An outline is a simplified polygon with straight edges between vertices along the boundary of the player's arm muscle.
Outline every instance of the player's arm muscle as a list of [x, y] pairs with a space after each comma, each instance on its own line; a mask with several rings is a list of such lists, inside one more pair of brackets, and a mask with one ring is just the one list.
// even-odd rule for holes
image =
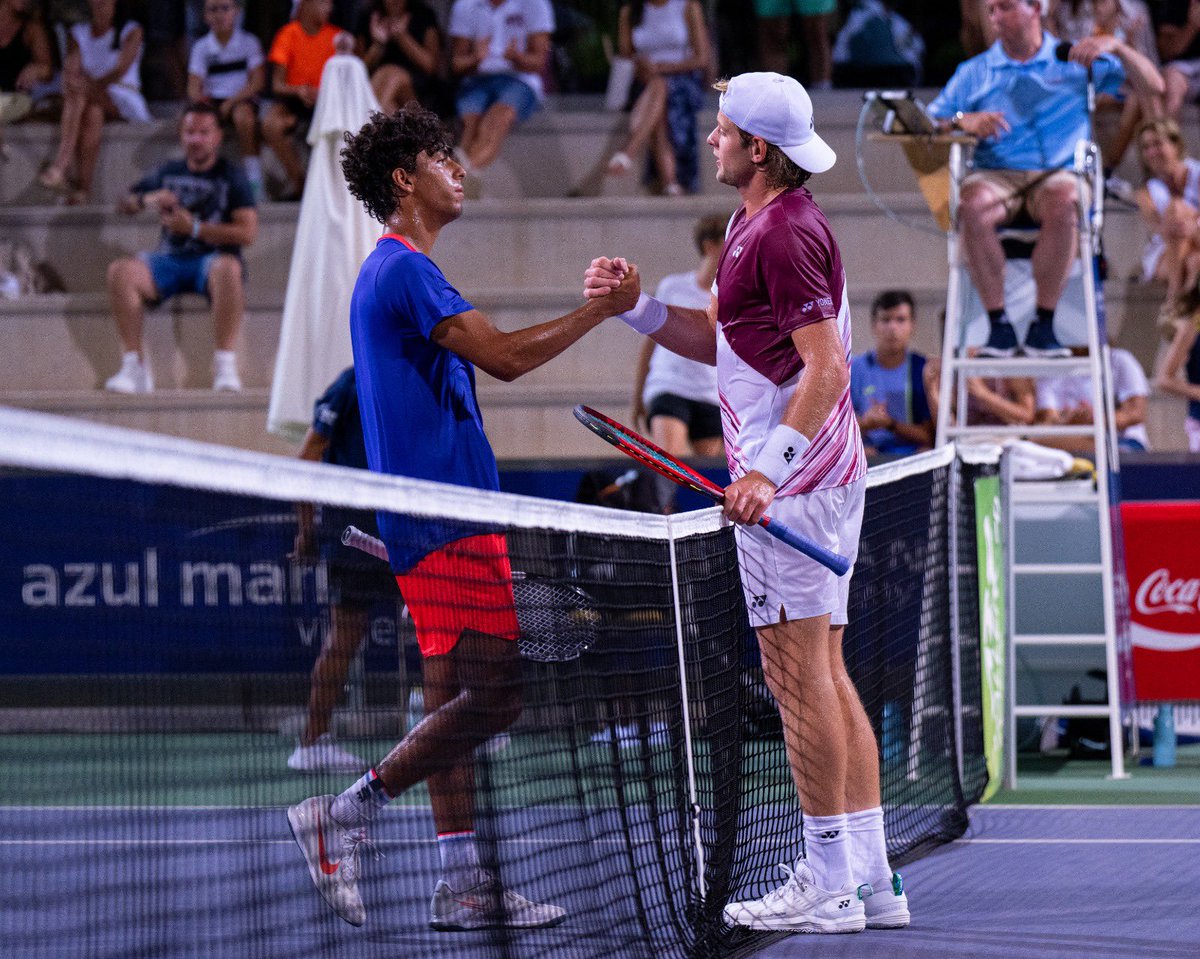
[[810, 439], [814, 437], [827, 420], [849, 383], [849, 372], [845, 358], [845, 349], [835, 320], [825, 319], [802, 327], [791, 334], [792, 341], [805, 366], [798, 385], [784, 413], [782, 421]]
[[682, 356], [711, 365], [716, 364], [716, 298], [712, 297], [708, 310], [693, 309], [669, 305], [667, 322], [652, 337], [657, 343]]

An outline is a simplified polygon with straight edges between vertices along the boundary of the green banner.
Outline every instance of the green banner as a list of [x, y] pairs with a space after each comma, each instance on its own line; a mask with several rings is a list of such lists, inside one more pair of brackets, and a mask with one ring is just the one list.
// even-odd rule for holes
[[988, 782], [982, 798], [985, 802], [998, 791], [1003, 774], [1006, 667], [1006, 624], [1004, 558], [1002, 546], [1003, 530], [999, 477], [985, 477], [976, 480], [974, 485], [979, 593], [981, 674], [982, 678], [982, 722]]

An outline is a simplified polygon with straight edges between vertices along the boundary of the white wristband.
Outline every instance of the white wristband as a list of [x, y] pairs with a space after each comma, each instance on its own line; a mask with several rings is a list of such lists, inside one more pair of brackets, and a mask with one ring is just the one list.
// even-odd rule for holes
[[645, 335], [651, 335], [662, 327], [667, 319], [668, 312], [666, 304], [642, 292], [635, 306], [630, 310], [617, 316], [620, 319], [636, 331]]
[[795, 470], [804, 452], [810, 444], [810, 440], [798, 431], [788, 426], [781, 424], [771, 431], [751, 468], [766, 477], [777, 487]]

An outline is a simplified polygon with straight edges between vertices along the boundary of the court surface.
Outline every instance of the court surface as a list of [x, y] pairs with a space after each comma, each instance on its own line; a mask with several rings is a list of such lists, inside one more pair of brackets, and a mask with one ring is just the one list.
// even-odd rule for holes
[[[0, 809], [0, 937], [6, 957], [178, 959], [205, 956], [305, 957], [496, 956], [481, 933], [435, 933], [425, 926], [437, 859], [426, 809], [398, 806], [384, 813], [373, 832], [384, 858], [366, 860], [363, 893], [368, 924], [356, 930], [335, 917], [313, 890], [280, 808], [15, 806]], [[786, 937], [758, 949], [758, 959], [810, 956], [1047, 959], [1070, 956], [1154, 959], [1197, 956], [1200, 939], [1200, 807], [993, 806], [975, 808], [967, 837], [903, 869], [913, 902], [914, 924], [907, 930], [829, 937]], [[521, 820], [525, 812], [513, 809], [500, 830], [520, 848], [507, 851], [512, 885], [536, 896], [544, 872], [569, 871], [571, 888], [593, 890], [560, 900], [573, 916], [559, 928], [519, 934], [527, 955], [566, 956], [581, 938], [631, 959], [643, 956], [632, 890], [617, 876], [629, 865], [617, 841], [601, 839], [584, 846], [574, 834], [557, 836], [554, 822]]]

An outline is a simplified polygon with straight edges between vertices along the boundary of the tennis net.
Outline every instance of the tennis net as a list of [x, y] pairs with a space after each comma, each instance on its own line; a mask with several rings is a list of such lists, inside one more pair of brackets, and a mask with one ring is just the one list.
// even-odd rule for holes
[[[22, 412], [0, 410], [0, 506], [6, 531], [0, 585], [0, 838], [9, 866], [0, 877], [0, 935], [23, 956], [394, 956], [399, 947], [421, 956], [718, 957], [751, 952], [768, 937], [727, 927], [720, 911], [727, 900], [763, 895], [800, 848], [800, 810], [784, 756], [781, 728], [745, 617], [732, 533], [715, 510], [661, 517], [413, 482]], [[880, 739], [883, 795], [894, 866], [959, 835], [984, 786], [973, 483], [997, 465], [959, 462], [949, 450], [872, 471], [846, 641], [847, 663]], [[342, 699], [329, 724], [339, 749], [377, 763], [443, 690], [441, 674], [423, 676], [412, 623], [384, 563], [334, 542], [346, 524], [370, 527], [378, 510], [390, 543], [444, 541], [460, 560], [490, 562], [496, 535], [507, 551], [522, 654], [507, 718], [490, 727], [483, 707], [463, 749], [473, 777], [409, 789], [376, 816], [369, 833], [383, 859], [360, 856], [366, 925], [344, 924], [318, 896], [288, 825], [287, 807], [352, 785], [358, 772], [289, 768], [314, 699]], [[441, 914], [431, 898], [439, 873], [434, 821], [461, 823], [465, 801], [481, 863], [506, 887], [566, 911], [552, 928], [458, 932], [430, 928]], [[410, 583], [434, 609], [488, 604], [450, 574]], [[323, 688], [313, 662], [347, 633], [354, 639], [333, 688]], [[311, 521], [312, 542], [298, 542], [297, 530]]]

